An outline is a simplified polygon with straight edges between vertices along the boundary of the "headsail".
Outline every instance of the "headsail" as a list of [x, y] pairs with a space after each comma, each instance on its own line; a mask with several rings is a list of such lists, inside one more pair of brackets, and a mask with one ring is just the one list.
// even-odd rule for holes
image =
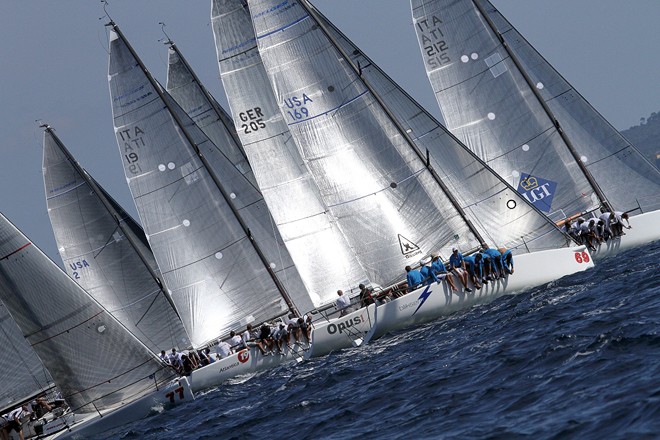
[[0, 412], [5, 409], [46, 389], [52, 384], [52, 378], [35, 352], [25, 339], [21, 331], [18, 327], [4, 304], [0, 301], [0, 345], [3, 349], [3, 353], [0, 357], [0, 381], [3, 385], [0, 392]]
[[171, 370], [158, 361], [156, 357], [67, 275], [50, 260], [13, 225], [5, 217], [0, 215], [0, 299], [4, 302], [27, 340], [32, 346], [48, 369], [63, 395], [74, 411], [82, 413], [105, 412], [114, 409], [151, 392], [164, 383], [172, 374]]
[[356, 258], [333, 213], [328, 209], [312, 176], [306, 166], [290, 133], [272, 93], [269, 81], [258, 52], [249, 13], [242, 0], [214, 0], [211, 13], [216, 47], [222, 79], [238, 132], [260, 188], [285, 243], [316, 305], [336, 300], [336, 290], [340, 288], [346, 291], [362, 282], [368, 281], [369, 277]]
[[431, 163], [472, 221], [492, 246], [511, 248], [517, 248], [519, 252], [547, 249], [563, 246], [568, 242], [543, 215], [535, 210], [529, 202], [471, 151], [457, 139], [428, 112], [411, 97], [329, 21], [317, 11], [318, 18], [359, 68], [362, 78], [370, 83], [421, 151], [429, 151]]
[[403, 268], [414, 254], [413, 243], [418, 249], [418, 254], [436, 251], [449, 255], [452, 246], [470, 249], [477, 247], [480, 240], [447, 192], [441, 190], [441, 183], [415, 147], [368, 86], [332, 43], [300, 2], [288, 4], [285, 8], [274, 1], [250, 1], [250, 8], [260, 53], [270, 79], [277, 101], [304, 160], [320, 189], [326, 204], [335, 216], [359, 260], [373, 279], [382, 284], [388, 284], [400, 279]]
[[[115, 25], [111, 22], [109, 80], [115, 130], [127, 180], [156, 260], [194, 346], [199, 347], [230, 331], [251, 321], [260, 322], [286, 312], [288, 306], [282, 303], [282, 292], [272, 267], [265, 263], [248, 228], [239, 215], [250, 210], [251, 204], [260, 198], [258, 192], [243, 185], [234, 189], [234, 182], [244, 182], [244, 177], [228, 160], [222, 170], [214, 169], [211, 174], [204, 154], [218, 150], [187, 115], [148, 73]], [[214, 173], [221, 173], [226, 184], [221, 184]]]
[[256, 197], [244, 214], [252, 235], [263, 251], [267, 259], [276, 264], [275, 272], [285, 286], [297, 306], [304, 311], [312, 309], [314, 305], [269, 213], [266, 203], [257, 186], [252, 170], [238, 138], [231, 118], [202, 85], [175, 44], [170, 41], [167, 83], [167, 89], [170, 94], [210, 140], [209, 146], [217, 149], [207, 152], [206, 157], [212, 170], [218, 170], [218, 174], [222, 180], [224, 166], [231, 164], [246, 178], [242, 181], [235, 180], [232, 184], [236, 193], [257, 192]]
[[[657, 208], [660, 200], [657, 196], [660, 176], [562, 77], [485, 1], [412, 0], [413, 17], [428, 76], [448, 127], [540, 209], [555, 221], [602, 205], [613, 205], [617, 209], [630, 209], [637, 206], [630, 194], [639, 194], [648, 209]], [[493, 17], [503, 28], [496, 28]]]
[[177, 346], [184, 348], [190, 345], [182, 324], [160, 279], [160, 274], [141, 227], [83, 170], [50, 127], [46, 127], [44, 134], [43, 172], [48, 211], [58, 248], [68, 274], [132, 333], [155, 353]]

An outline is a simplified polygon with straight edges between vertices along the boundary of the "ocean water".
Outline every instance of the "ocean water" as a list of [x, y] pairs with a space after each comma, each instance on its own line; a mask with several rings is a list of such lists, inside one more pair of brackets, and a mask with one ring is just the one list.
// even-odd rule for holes
[[568, 277], [518, 295], [502, 297], [489, 304], [477, 306], [423, 326], [385, 336], [367, 346], [341, 351], [306, 363], [285, 365], [250, 377], [238, 377], [218, 388], [197, 395], [195, 401], [104, 434], [103, 439], [312, 439], [535, 438], [622, 438], [660, 438], [660, 279], [659, 274], [660, 242], [601, 261], [595, 269]]

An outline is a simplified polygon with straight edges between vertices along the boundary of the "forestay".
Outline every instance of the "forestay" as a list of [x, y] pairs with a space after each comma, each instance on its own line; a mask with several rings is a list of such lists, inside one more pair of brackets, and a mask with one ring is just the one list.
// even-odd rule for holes
[[25, 339], [21, 331], [18, 327], [4, 304], [0, 301], [0, 344], [3, 348], [3, 354], [0, 358], [0, 381], [3, 385], [0, 392], [0, 412], [50, 387], [53, 380], [35, 352]]
[[250, 1], [250, 8], [260, 53], [281, 111], [328, 208], [332, 211], [359, 260], [371, 278], [381, 284], [390, 284], [401, 278], [403, 266], [410, 263], [410, 257], [435, 251], [448, 255], [453, 245], [469, 250], [478, 246], [478, 240], [435, 180], [430, 171], [356, 73], [338, 52], [300, 3], [268, 1]]
[[269, 81], [258, 52], [249, 12], [241, 0], [214, 0], [211, 14], [221, 76], [238, 133], [268, 207], [295, 264], [316, 306], [335, 300], [337, 288], [347, 291], [359, 283], [369, 281], [369, 277], [355, 256], [333, 212], [329, 209], [303, 159], [274, 98]]
[[569, 84], [502, 15], [489, 1], [482, 0], [481, 4], [492, 21], [497, 31], [517, 57], [525, 71], [535, 85], [538, 93], [549, 107], [562, 128], [579, 153], [587, 168], [593, 176], [611, 204], [618, 210], [625, 211], [640, 208], [644, 212], [660, 209], [660, 171], [654, 166], [632, 145]]
[[109, 78], [115, 130], [126, 177], [152, 250], [193, 345], [198, 348], [235, 328], [252, 321], [260, 322], [286, 312], [278, 289], [234, 212], [249, 213], [251, 205], [259, 198], [259, 192], [244, 185], [234, 188], [235, 182], [244, 182], [244, 176], [229, 162], [221, 169], [214, 170], [223, 176], [224, 187], [219, 187], [209, 173], [197, 151], [205, 153], [216, 150], [205, 135], [166, 92], [148, 75], [114, 25], [110, 33], [110, 49]]
[[231, 183], [235, 189], [234, 193], [258, 192], [249, 209], [254, 214], [250, 216], [248, 226], [253, 236], [268, 259], [275, 264], [275, 272], [286, 288], [297, 307], [304, 312], [314, 307], [309, 295], [270, 215], [264, 199], [259, 192], [252, 170], [241, 145], [230, 117], [204, 87], [200, 82], [177, 47], [171, 42], [168, 59], [167, 89], [170, 94], [210, 140], [210, 151], [205, 153], [212, 172], [216, 169], [219, 181], [224, 179], [223, 169], [231, 163], [244, 177], [243, 182], [237, 181]]
[[525, 79], [480, 14], [472, 1], [428, 0], [411, 0], [414, 23], [426, 69], [447, 127], [460, 139], [538, 208], [556, 220], [597, 207], [601, 202], [569, 150], [552, 120], [527, 84]]
[[69, 275], [154, 353], [177, 346], [183, 348], [190, 346], [187, 335], [166, 291], [162, 287], [159, 278], [160, 274], [141, 227], [131, 218], [75, 160], [50, 127], [44, 131], [43, 172], [48, 212], [64, 267]]
[[412, 98], [330, 22], [317, 12], [324, 25], [360, 69], [362, 78], [370, 83], [421, 151], [429, 150], [433, 168], [437, 170], [446, 185], [455, 196], [471, 220], [488, 240], [491, 246], [513, 248], [520, 252], [557, 248], [566, 245], [567, 241], [562, 234], [521, 195], [456, 138], [419, 104]]
[[165, 384], [172, 374], [170, 369], [159, 362], [155, 356], [66, 274], [50, 260], [15, 227], [4, 216], [0, 216], [0, 297], [15, 320], [28, 342], [36, 351], [74, 412], [81, 413], [107, 412], [147, 394]]

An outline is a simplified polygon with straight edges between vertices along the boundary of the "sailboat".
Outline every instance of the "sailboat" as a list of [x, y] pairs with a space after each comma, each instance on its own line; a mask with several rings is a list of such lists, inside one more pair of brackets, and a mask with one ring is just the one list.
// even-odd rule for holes
[[426, 70], [448, 128], [550, 218], [560, 224], [597, 210], [630, 212], [632, 229], [626, 230], [626, 235], [601, 245], [594, 255], [598, 257], [660, 239], [660, 172], [652, 165], [617, 131], [546, 61], [487, 0], [444, 1], [440, 0], [411, 0], [413, 19]]
[[[486, 240], [452, 192], [411, 138], [410, 131], [405, 129], [354, 65], [345, 61], [351, 58], [334, 42], [313, 9], [305, 2], [283, 6], [272, 2], [249, 2], [250, 9], [260, 54], [281, 111], [305, 165], [317, 186], [325, 205], [337, 220], [337, 224], [369, 278], [384, 286], [395, 285], [412, 257], [437, 251], [448, 257], [451, 247], [458, 246], [465, 251], [475, 250]], [[583, 247], [556, 249], [565, 246], [566, 238], [557, 228], [540, 217], [541, 229], [530, 235], [527, 247], [536, 245], [550, 250], [521, 255], [517, 261], [525, 261], [527, 276], [511, 277], [504, 284], [491, 287], [498, 294], [517, 291], [592, 266], [589, 255], [582, 261]], [[427, 288], [376, 308], [375, 320], [366, 339], [378, 337], [386, 331], [439, 316], [439, 309], [464, 306], [471, 302], [465, 298], [483, 295], [461, 295], [454, 299], [450, 292], [438, 293], [429, 300], [432, 290]], [[523, 215], [539, 215], [513, 191], [510, 195], [499, 191], [489, 196], [505, 206], [509, 197], [514, 197], [511, 206], [520, 204]], [[534, 269], [540, 262], [558, 256], [560, 271], [538, 275]], [[415, 248], [412, 254], [402, 246], [401, 237], [406, 237]], [[235, 45], [243, 52], [251, 40], [246, 38]], [[258, 180], [259, 176], [254, 161], [250, 160]], [[334, 325], [331, 333], [338, 333], [339, 325]], [[235, 89], [224, 84], [228, 94]], [[518, 237], [519, 249], [526, 249]], [[237, 10], [242, 7], [235, 2], [232, 6]]]
[[63, 397], [76, 415], [75, 424], [64, 426], [68, 429], [57, 434], [58, 438], [73, 435], [91, 435], [145, 417], [151, 413], [151, 408], [194, 399], [185, 378], [172, 383], [173, 372], [119, 323], [96, 301], [57, 266], [7, 219], [0, 215], [0, 297], [21, 330], [24, 337], [37, 353], [61, 391]]
[[[280, 277], [292, 271], [292, 267], [278, 267], [279, 245], [271, 233], [269, 242], [258, 229], [268, 223], [268, 213], [259, 193], [240, 170], [229, 161], [185, 112], [148, 72], [115, 24], [111, 22], [109, 77], [115, 130], [128, 183], [155, 258], [195, 349], [213, 345], [217, 340], [228, 336], [231, 330], [241, 331], [250, 323], [261, 323], [292, 313], [299, 315], [297, 305], [311, 302], [306, 291], [288, 290]], [[191, 385], [195, 391], [219, 384], [228, 375], [236, 375], [242, 366], [258, 367], [277, 363], [294, 353], [292, 349], [283, 357], [258, 358], [244, 351], [195, 371], [191, 377]]]
[[[3, 355], [0, 359], [0, 380], [3, 385], [0, 394], [0, 414], [7, 414], [10, 410], [39, 397], [44, 396], [51, 397], [55, 395], [56, 389], [52, 378], [36, 353], [26, 340], [4, 304], [0, 300], [0, 344], [3, 348]], [[58, 430], [59, 421], [70, 421], [72, 414], [65, 414], [58, 412], [57, 414], [51, 413], [44, 414], [36, 420], [32, 420], [23, 428], [25, 432], [48, 434]]]
[[190, 345], [185, 331], [167, 290], [160, 279], [160, 274], [141, 228], [78, 163], [57, 136], [51, 127], [46, 125], [44, 131], [43, 173], [48, 211], [58, 248], [68, 274], [155, 354], [173, 347], [185, 348]]

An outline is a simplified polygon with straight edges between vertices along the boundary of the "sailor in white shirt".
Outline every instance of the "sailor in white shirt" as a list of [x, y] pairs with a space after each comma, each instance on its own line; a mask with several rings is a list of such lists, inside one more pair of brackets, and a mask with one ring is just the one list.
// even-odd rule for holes
[[343, 291], [338, 289], [337, 294], [338, 294], [338, 298], [336, 301], [336, 306], [337, 308], [340, 312], [340, 316], [344, 316], [344, 315], [348, 314], [348, 308], [351, 304], [351, 301], [349, 297], [344, 295]]
[[216, 354], [219, 359], [221, 359], [225, 358], [231, 354], [232, 350], [230, 344], [225, 341], [220, 341], [216, 347]]
[[247, 347], [247, 345], [243, 343], [243, 341], [242, 337], [238, 335], [232, 330], [230, 333], [230, 338], [228, 342], [234, 351], [235, 350], [239, 350]]

